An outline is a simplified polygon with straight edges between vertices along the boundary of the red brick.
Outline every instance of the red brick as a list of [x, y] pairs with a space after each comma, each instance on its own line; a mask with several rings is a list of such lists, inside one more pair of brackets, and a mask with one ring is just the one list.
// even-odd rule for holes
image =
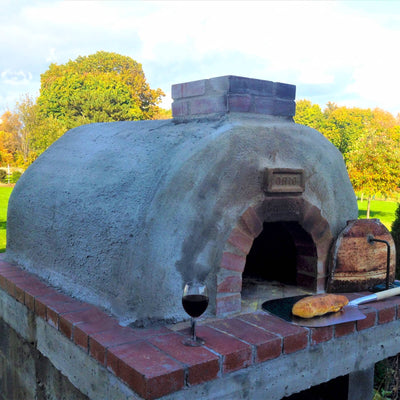
[[171, 90], [171, 95], [173, 99], [178, 99], [188, 97], [200, 96], [205, 94], [206, 88], [206, 80], [198, 80], [198, 81], [176, 84], [172, 85]]
[[[1, 287], [5, 290], [13, 297], [22, 302], [24, 297], [24, 296], [19, 289], [17, 294], [16, 288], [16, 282], [23, 281], [30, 278], [30, 274], [17, 268], [8, 268], [8, 270], [2, 272]], [[22, 297], [22, 301], [20, 300]]]
[[36, 298], [34, 301], [34, 310], [35, 314], [45, 320], [47, 319], [46, 307], [45, 304], [36, 301]]
[[248, 112], [251, 110], [252, 104], [252, 96], [244, 94], [230, 94], [228, 98], [228, 106], [230, 111], [237, 112]]
[[32, 311], [35, 311], [34, 305], [35, 299], [38, 296], [48, 295], [57, 293], [55, 289], [47, 286], [34, 276], [30, 276], [26, 281], [21, 280], [16, 283], [16, 290], [24, 291], [25, 295], [24, 296], [25, 305]]
[[282, 338], [276, 335], [251, 325], [237, 318], [220, 320], [211, 324], [211, 326], [220, 330], [228, 333], [254, 346], [255, 350], [255, 362], [261, 362], [278, 357], [282, 351]]
[[0, 266], [0, 274], [3, 276], [13, 276], [18, 275], [25, 272], [20, 268], [10, 264], [8, 264]]
[[242, 277], [238, 275], [232, 275], [224, 278], [224, 280], [217, 285], [217, 292], [220, 293], [238, 293], [241, 291], [242, 287]]
[[318, 224], [321, 218], [321, 211], [315, 206], [310, 203], [305, 202], [303, 209], [303, 221], [302, 225], [304, 229], [308, 232], [311, 232], [314, 224]]
[[357, 330], [359, 331], [370, 328], [376, 325], [377, 319], [377, 314], [376, 310], [367, 306], [360, 305], [359, 308], [362, 313], [366, 315], [366, 319], [358, 320], [356, 323]]
[[333, 331], [334, 331], [332, 326], [326, 326], [328, 327], [324, 327], [314, 328], [310, 329], [310, 345], [314, 345], [331, 340], [333, 337]]
[[[248, 367], [252, 362], [252, 350], [250, 345], [231, 336], [207, 326], [199, 326], [197, 329], [198, 336], [205, 340], [205, 346], [215, 351], [219, 354], [223, 356], [223, 371], [224, 373], [233, 371]], [[188, 335], [188, 332], [184, 333]]]
[[0, 288], [4, 290], [5, 292], [6, 290], [6, 283], [5, 279], [1, 274], [0, 276]]
[[[295, 116], [296, 104], [294, 101], [290, 101], [277, 98], [274, 98], [272, 115], [291, 116]], [[269, 109], [265, 109], [264, 113], [269, 113]]]
[[348, 322], [340, 324], [335, 325], [335, 334], [334, 334], [336, 338], [351, 334], [355, 332], [355, 327], [356, 325], [354, 321], [350, 322]]
[[13, 293], [12, 295], [20, 302], [24, 304], [25, 304], [25, 290], [22, 288], [25, 286], [29, 286], [29, 285], [31, 281], [32, 277], [30, 274], [24, 273], [24, 275], [20, 275], [15, 277], [3, 278], [4, 280], [4, 284], [6, 285], [10, 285], [11, 280], [13, 284]]
[[298, 255], [297, 258], [297, 262], [296, 260], [297, 265], [296, 267], [297, 271], [302, 272], [316, 274], [316, 269], [317, 265], [315, 256], [313, 254], [312, 256]]
[[278, 335], [283, 338], [283, 353], [288, 354], [306, 348], [308, 344], [308, 330], [302, 327], [294, 325], [279, 318], [265, 313], [253, 313], [241, 316], [242, 319], [251, 323], [270, 332]]
[[7, 277], [4, 277], [5, 283], [5, 288], [8, 294], [13, 297], [15, 298], [15, 283]]
[[273, 112], [274, 107], [275, 103], [273, 99], [271, 98], [266, 97], [262, 96], [254, 96], [254, 112], [260, 114], [272, 114]]
[[142, 340], [140, 333], [134, 331], [134, 330], [127, 327], [117, 326], [110, 330], [107, 330], [103, 332], [91, 334], [89, 337], [89, 350], [92, 357], [93, 357], [101, 363], [105, 365], [106, 359], [106, 354], [107, 348], [117, 346], [123, 344], [130, 343], [135, 341]]
[[221, 316], [235, 312], [239, 312], [241, 308], [241, 296], [238, 292], [238, 294], [230, 295], [217, 295], [216, 302], [216, 315]]
[[149, 338], [155, 336], [166, 334], [168, 334], [172, 332], [169, 328], [165, 327], [156, 327], [152, 328], [128, 328], [130, 329], [136, 334], [144, 340]]
[[219, 357], [215, 354], [203, 347], [191, 347], [183, 345], [182, 342], [185, 337], [176, 333], [172, 333], [167, 335], [156, 336], [148, 340], [151, 343], [161, 350], [165, 352], [175, 359], [184, 364], [188, 367], [188, 384], [193, 385], [216, 379], [219, 372]]
[[230, 237], [228, 238], [228, 242], [230, 243], [236, 248], [242, 252], [246, 255], [248, 254], [252, 246], [253, 242], [253, 238], [238, 228], [235, 228], [231, 233]]
[[74, 326], [79, 323], [90, 322], [97, 321], [107, 316], [106, 314], [95, 307], [91, 306], [83, 311], [73, 312], [59, 315], [59, 330], [67, 337], [71, 339], [73, 338], [73, 334]]
[[378, 318], [378, 324], [383, 324], [394, 321], [396, 319], [397, 315], [397, 299], [385, 299], [387, 300], [382, 300], [378, 302], [369, 303], [368, 306], [377, 310]]
[[241, 221], [242, 220], [251, 236], [255, 238], [256, 237], [260, 234], [263, 228], [263, 224], [253, 207], [249, 207], [241, 217]]
[[35, 306], [42, 314], [45, 308], [45, 318], [50, 324], [58, 329], [59, 319], [59, 314], [64, 313], [86, 309], [90, 306], [89, 305], [80, 301], [74, 299], [61, 293], [56, 292], [49, 295], [39, 296], [35, 297]]
[[25, 304], [25, 291], [21, 289], [21, 288], [16, 285], [15, 288], [15, 299], [20, 302], [20, 303]]
[[246, 258], [232, 253], [226, 252], [224, 252], [222, 256], [221, 265], [223, 268], [239, 272], [243, 272], [245, 265], [246, 262]]
[[189, 103], [190, 113], [192, 115], [222, 113], [226, 112], [226, 103], [225, 96], [211, 96], [205, 97], [193, 98], [188, 100]]
[[16, 296], [20, 292], [24, 292], [24, 303], [31, 311], [35, 311], [34, 305], [35, 297], [41, 295], [48, 295], [52, 294], [57, 293], [53, 288], [49, 287], [33, 276], [31, 274], [29, 277], [17, 279], [15, 281], [15, 286]]
[[175, 100], [172, 104], [172, 113], [173, 117], [180, 117], [189, 115], [189, 105], [187, 101], [182, 101], [176, 102]]
[[107, 367], [111, 370], [133, 390], [146, 399], [154, 399], [179, 390], [183, 388], [184, 384], [184, 369], [182, 365], [150, 344], [144, 341], [121, 345], [108, 350]]
[[93, 322], [81, 323], [76, 325], [74, 329], [74, 343], [81, 347], [86, 351], [88, 351], [89, 341], [89, 335], [101, 332], [115, 328], [119, 327], [118, 321], [110, 317], [106, 316], [105, 317]]

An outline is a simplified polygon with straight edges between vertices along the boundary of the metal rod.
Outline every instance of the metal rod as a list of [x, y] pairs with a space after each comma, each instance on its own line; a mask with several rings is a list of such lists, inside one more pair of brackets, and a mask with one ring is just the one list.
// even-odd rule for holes
[[386, 279], [386, 289], [389, 289], [390, 281], [389, 283], [390, 277], [390, 245], [388, 241], [383, 240], [374, 238], [373, 235], [368, 235], [367, 238], [368, 243], [372, 244], [372, 242], [378, 242], [385, 243], [387, 247], [387, 260]]

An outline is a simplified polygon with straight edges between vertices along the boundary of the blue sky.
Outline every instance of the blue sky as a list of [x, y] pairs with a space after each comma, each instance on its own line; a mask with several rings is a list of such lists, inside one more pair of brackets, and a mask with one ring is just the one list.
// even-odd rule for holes
[[116, 1], [0, 0], [0, 115], [7, 109], [12, 110], [17, 102], [26, 94], [37, 97], [40, 87], [40, 74], [45, 72], [51, 63], [62, 64], [79, 56], [92, 54], [100, 50], [116, 52], [131, 57], [141, 64], [151, 88], [160, 88], [167, 94], [162, 105], [169, 109], [171, 84], [225, 75], [236, 75], [289, 83], [297, 86], [297, 99], [308, 99], [322, 107], [329, 101], [349, 107], [381, 108], [394, 114], [400, 113], [400, 0], [382, 1], [302, 1], [298, 0], [284, 1], [144, 1], [134, 0]]

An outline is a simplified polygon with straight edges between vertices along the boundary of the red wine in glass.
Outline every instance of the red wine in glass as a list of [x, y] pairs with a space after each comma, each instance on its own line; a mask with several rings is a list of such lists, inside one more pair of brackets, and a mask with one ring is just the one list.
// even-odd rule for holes
[[208, 306], [209, 299], [208, 297], [207, 288], [205, 284], [196, 282], [190, 282], [185, 285], [182, 298], [182, 303], [183, 307], [187, 314], [191, 316], [191, 330], [192, 334], [190, 338], [184, 338], [183, 344], [190, 346], [199, 346], [204, 344], [204, 340], [196, 336], [196, 319], [204, 313]]

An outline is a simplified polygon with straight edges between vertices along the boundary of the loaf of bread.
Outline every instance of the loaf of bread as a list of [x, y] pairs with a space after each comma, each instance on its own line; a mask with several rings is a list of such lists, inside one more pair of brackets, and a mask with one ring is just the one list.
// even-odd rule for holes
[[336, 312], [342, 309], [349, 301], [346, 296], [342, 295], [328, 294], [323, 294], [319, 295], [309, 296], [303, 298], [294, 304], [292, 309], [292, 313], [297, 316], [304, 318], [311, 318], [316, 316], [320, 316], [330, 312]]

